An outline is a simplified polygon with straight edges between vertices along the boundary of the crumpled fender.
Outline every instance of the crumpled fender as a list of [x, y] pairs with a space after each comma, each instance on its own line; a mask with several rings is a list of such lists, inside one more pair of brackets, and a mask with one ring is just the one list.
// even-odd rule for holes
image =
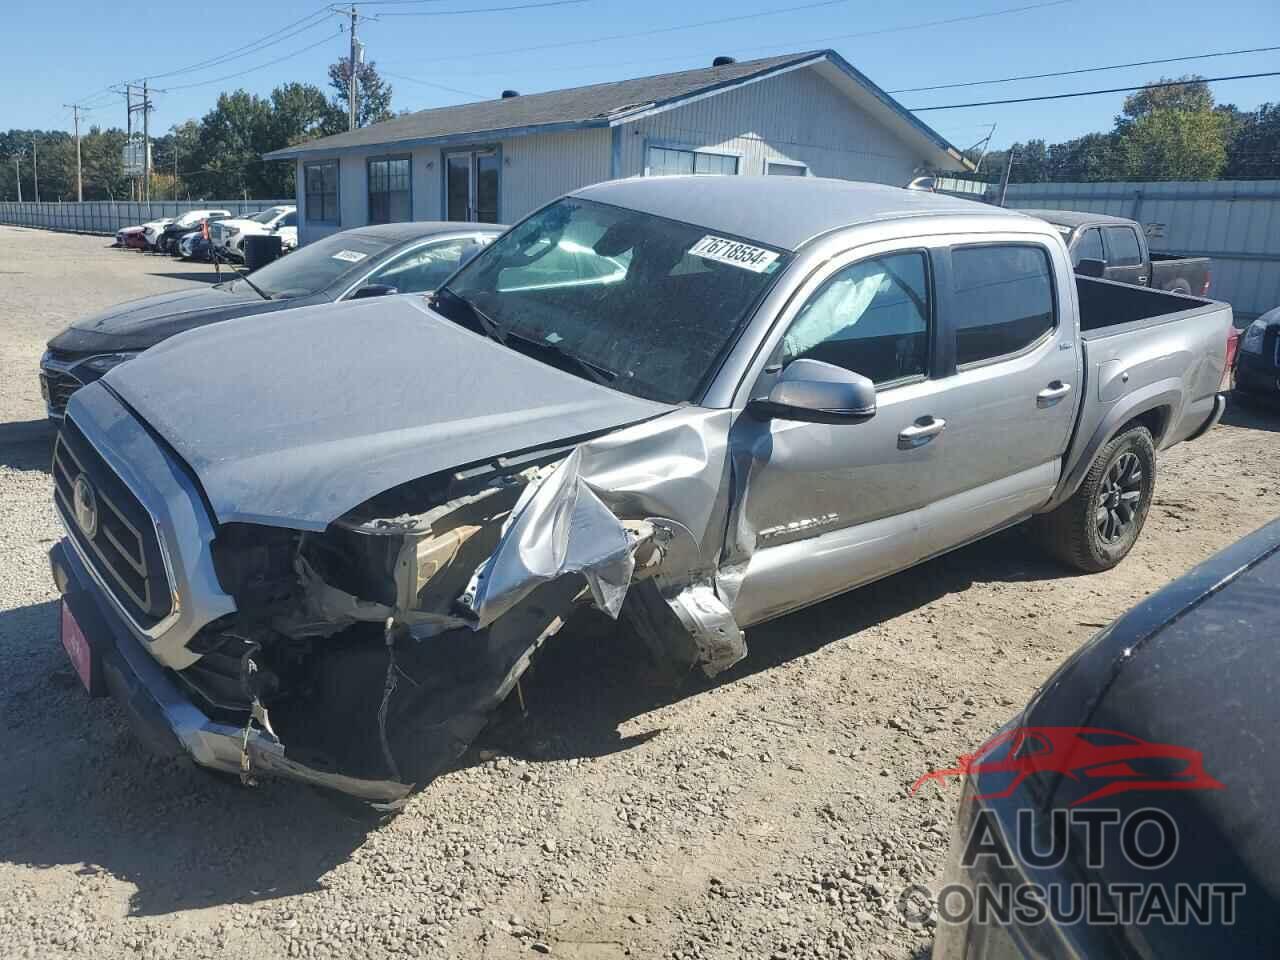
[[498, 546], [474, 575], [459, 602], [474, 616], [476, 630], [490, 625], [540, 585], [572, 573], [584, 576], [596, 607], [616, 619], [623, 609], [636, 569], [636, 551], [644, 545], [658, 552], [653, 580], [674, 619], [650, 615], [633, 620], [642, 631], [680, 629], [693, 641], [701, 667], [712, 676], [746, 656], [745, 639], [716, 583], [733, 491], [726, 446], [733, 411], [692, 408], [581, 444], [547, 476], [527, 487], [506, 521]]

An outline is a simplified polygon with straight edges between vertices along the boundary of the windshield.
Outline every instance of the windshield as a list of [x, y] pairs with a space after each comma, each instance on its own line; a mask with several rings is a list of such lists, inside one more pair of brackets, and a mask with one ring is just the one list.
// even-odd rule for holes
[[716, 234], [708, 229], [630, 210], [577, 199], [564, 199], [552, 204], [507, 233], [454, 276], [435, 305], [446, 317], [487, 330], [510, 346], [637, 396], [673, 403], [692, 400], [716, 366], [717, 360], [756, 302], [783, 268], [786, 258], [780, 251]]
[[349, 233], [340, 233], [322, 239], [300, 248], [286, 256], [276, 260], [251, 274], [252, 281], [268, 296], [275, 300], [309, 295], [327, 288], [346, 276], [368, 268], [373, 260], [394, 245], [391, 241]]
[[281, 212], [277, 209], [270, 209], [263, 211], [248, 218], [249, 220], [260, 223], [265, 224], [270, 222], [277, 217]]

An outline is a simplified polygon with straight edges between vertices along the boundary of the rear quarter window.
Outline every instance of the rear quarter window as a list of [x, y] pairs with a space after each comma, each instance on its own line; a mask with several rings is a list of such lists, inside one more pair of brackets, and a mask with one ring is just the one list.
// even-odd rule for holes
[[1047, 335], [1055, 326], [1054, 298], [1050, 263], [1046, 249], [1033, 243], [954, 248], [952, 252], [952, 287], [949, 307], [956, 344], [956, 364], [960, 366], [988, 361], [1018, 353]]

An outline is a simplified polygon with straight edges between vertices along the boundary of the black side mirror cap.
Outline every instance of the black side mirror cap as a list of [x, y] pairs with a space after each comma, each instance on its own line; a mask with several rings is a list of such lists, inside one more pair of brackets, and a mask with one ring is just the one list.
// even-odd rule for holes
[[864, 376], [834, 365], [810, 359], [798, 359], [786, 366], [766, 398], [755, 398], [748, 403], [747, 412], [759, 420], [777, 419], [830, 424], [847, 424], [864, 422], [876, 414], [876, 392], [874, 383]]

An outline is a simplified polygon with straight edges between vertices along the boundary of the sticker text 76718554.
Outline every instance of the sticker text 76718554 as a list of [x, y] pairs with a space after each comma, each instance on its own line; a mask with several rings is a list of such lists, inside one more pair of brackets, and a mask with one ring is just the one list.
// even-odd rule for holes
[[706, 234], [688, 252], [694, 256], [727, 264], [755, 272], [765, 272], [779, 257], [778, 253], [742, 242]]

